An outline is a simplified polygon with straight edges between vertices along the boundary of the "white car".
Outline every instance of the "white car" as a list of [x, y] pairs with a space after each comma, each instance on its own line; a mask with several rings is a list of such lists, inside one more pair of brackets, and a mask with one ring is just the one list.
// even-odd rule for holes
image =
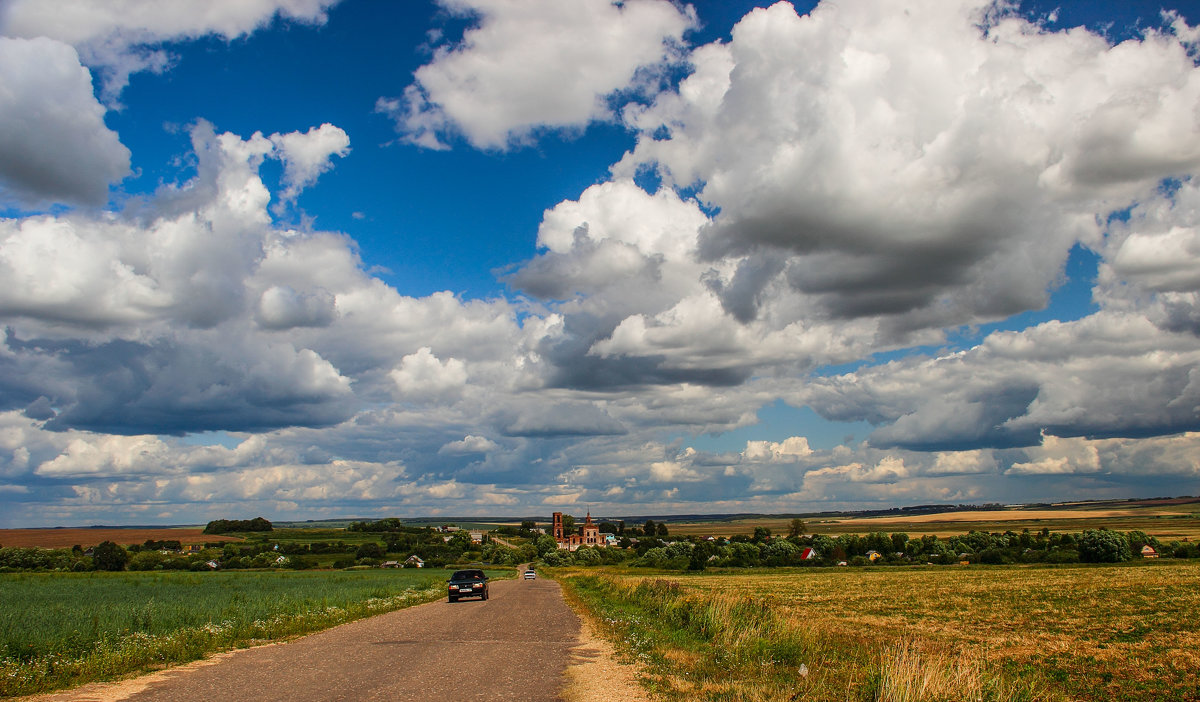
[[537, 577], [534, 570], [526, 570], [523, 575], [523, 579], [528, 580], [533, 580]]

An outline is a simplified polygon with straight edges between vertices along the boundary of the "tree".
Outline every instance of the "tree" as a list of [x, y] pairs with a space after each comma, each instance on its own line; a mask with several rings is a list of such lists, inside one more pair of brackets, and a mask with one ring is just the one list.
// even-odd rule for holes
[[771, 535], [770, 529], [762, 526], [755, 526], [752, 541], [755, 543], [761, 543], [769, 540]]
[[460, 553], [467, 551], [472, 547], [472, 541], [470, 532], [460, 529], [452, 534], [449, 542], [447, 542], [448, 546]]
[[383, 559], [385, 556], [384, 548], [379, 544], [374, 542], [367, 542], [360, 545], [355, 552], [356, 559]]
[[657, 536], [662, 537], [668, 537], [668, 526], [664, 523], [661, 522], [657, 524], [656, 529]]
[[573, 533], [575, 530], [575, 519], [573, 515], [565, 514], [562, 517], [563, 530], [565, 535]]
[[534, 543], [538, 557], [544, 557], [549, 553], [556, 551], [558, 547], [557, 542], [554, 537], [548, 534], [543, 534], [538, 536]]
[[806, 530], [806, 524], [801, 518], [793, 518], [790, 523], [789, 528], [789, 537], [798, 537], [803, 535]]
[[93, 561], [96, 569], [106, 571], [123, 571], [129, 559], [127, 551], [121, 546], [111, 541], [103, 541], [93, 549]]
[[532, 520], [523, 520], [520, 525], [520, 528], [525, 531], [533, 531], [537, 527], [537, 523]]
[[1078, 551], [1080, 560], [1084, 562], [1109, 563], [1131, 560], [1132, 556], [1128, 541], [1124, 535], [1105, 529], [1100, 530], [1085, 530], [1078, 539]]
[[654, 536], [656, 533], [656, 525], [653, 520], [647, 519], [643, 527], [643, 535], [648, 536]]

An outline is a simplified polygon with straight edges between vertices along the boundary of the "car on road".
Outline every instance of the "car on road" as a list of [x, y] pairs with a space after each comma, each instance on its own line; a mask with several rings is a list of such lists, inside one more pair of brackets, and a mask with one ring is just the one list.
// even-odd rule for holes
[[451, 603], [465, 597], [479, 597], [483, 600], [488, 600], [488, 578], [481, 569], [456, 570], [448, 581], [448, 598]]
[[530, 569], [523, 572], [523, 579], [528, 580], [532, 580], [536, 578], [536, 574], [534, 570]]

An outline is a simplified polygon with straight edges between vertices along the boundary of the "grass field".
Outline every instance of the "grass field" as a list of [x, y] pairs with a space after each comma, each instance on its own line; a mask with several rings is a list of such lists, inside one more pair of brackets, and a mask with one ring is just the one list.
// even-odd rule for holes
[[432, 569], [317, 572], [175, 572], [0, 575], [0, 696], [13, 696], [119, 677], [130, 673], [198, 659], [211, 652], [312, 632], [348, 621], [444, 597], [446, 572]]
[[562, 578], [572, 596], [614, 638], [648, 666], [652, 687], [669, 700], [1089, 700], [1200, 700], [1200, 563], [1179, 561], [1117, 566], [778, 570], [747, 573], [644, 575], [629, 571], [564, 573]]

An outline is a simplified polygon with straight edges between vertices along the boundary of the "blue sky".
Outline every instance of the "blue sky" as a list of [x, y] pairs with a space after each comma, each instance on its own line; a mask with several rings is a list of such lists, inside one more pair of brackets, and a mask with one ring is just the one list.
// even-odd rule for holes
[[121, 11], [81, 0], [11, 0], [0, 6], [0, 310], [6, 332], [0, 362], [0, 524], [177, 523], [224, 517], [527, 515], [592, 508], [601, 513], [786, 512], [938, 502], [1001, 502], [1193, 494], [1200, 486], [1200, 80], [1195, 9], [1184, 3], [785, 3], [448, 0], [386, 3], [363, 0], [251, 0], [192, 5], [131, 2]]

